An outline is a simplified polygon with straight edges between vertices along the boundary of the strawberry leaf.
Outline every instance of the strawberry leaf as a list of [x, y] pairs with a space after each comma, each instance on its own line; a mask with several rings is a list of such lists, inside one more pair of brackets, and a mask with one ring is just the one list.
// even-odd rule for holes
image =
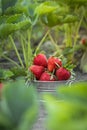
[[20, 15], [18, 14], [14, 15], [13, 15], [9, 17], [10, 16], [1, 16], [0, 23], [3, 23], [1, 24], [0, 25], [0, 38], [2, 38], [3, 40], [3, 38], [8, 36], [10, 34], [16, 31], [21, 29], [25, 29], [31, 26], [31, 23], [29, 19], [27, 19], [25, 15], [21, 14]]
[[17, 1], [18, 0], [1, 0], [2, 6], [2, 11], [4, 12], [7, 8], [15, 5]]
[[[0, 110], [1, 108], [0, 114], [2, 114], [2, 119], [6, 121], [7, 125], [6, 124], [6, 128], [10, 130], [10, 128], [14, 129], [15, 128], [19, 130], [30, 129], [32, 128], [32, 126], [36, 119], [37, 118], [38, 110], [37, 95], [33, 84], [29, 84], [28, 86], [28, 83], [26, 87], [25, 82], [23, 79], [20, 79], [13, 82], [14, 81], [12, 81], [8, 83], [6, 83], [2, 92], [3, 97], [2, 99]], [[4, 123], [3, 125], [1, 121], [0, 127], [3, 126], [4, 128], [5, 124]]]

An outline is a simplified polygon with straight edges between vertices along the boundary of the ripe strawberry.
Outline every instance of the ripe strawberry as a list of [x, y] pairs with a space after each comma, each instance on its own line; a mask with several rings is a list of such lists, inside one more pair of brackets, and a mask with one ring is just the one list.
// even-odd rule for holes
[[40, 81], [55, 81], [56, 80], [54, 76], [50, 76], [52, 75], [47, 72], [46, 72], [42, 73], [42, 74], [40, 78]]
[[58, 68], [62, 66], [62, 62], [61, 59], [54, 57], [50, 57], [48, 60], [48, 70], [51, 72], [58, 67]]
[[1, 98], [2, 93], [3, 83], [0, 83], [0, 100]]
[[33, 65], [29, 68], [30, 70], [34, 75], [36, 78], [37, 79], [39, 79], [41, 75], [44, 71], [44, 67], [43, 66]]
[[33, 64], [35, 65], [44, 66], [42, 67], [47, 67], [47, 59], [45, 55], [43, 54], [39, 54], [35, 57], [34, 58]]
[[86, 40], [84, 37], [81, 41], [82, 44], [85, 45], [87, 41]]
[[71, 75], [70, 71], [69, 71], [65, 68], [64, 67], [60, 67], [60, 68], [56, 70], [56, 76], [58, 79], [59, 80], [68, 80], [69, 79]]
[[0, 83], [0, 89], [2, 89], [3, 85], [3, 83]]

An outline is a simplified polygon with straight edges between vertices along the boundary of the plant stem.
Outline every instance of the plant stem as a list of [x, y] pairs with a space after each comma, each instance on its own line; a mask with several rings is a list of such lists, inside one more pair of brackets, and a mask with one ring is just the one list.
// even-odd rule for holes
[[83, 14], [79, 23], [77, 23], [77, 27], [75, 32], [74, 45], [75, 48], [76, 44], [78, 37], [78, 33], [83, 19], [84, 15], [85, 14]]
[[72, 47], [72, 30], [71, 26], [73, 25], [69, 24], [66, 24], [65, 27], [65, 37], [66, 41], [65, 39], [66, 45], [66, 47]]
[[22, 67], [24, 68], [24, 66], [21, 58], [16, 46], [13, 39], [11, 35], [9, 35], [10, 40], [13, 46], [17, 56]]
[[28, 68], [30, 64], [31, 65], [32, 54], [31, 43], [31, 35], [32, 27], [31, 29], [27, 31], [28, 39], [28, 50], [27, 48], [28, 54], [27, 53], [28, 66], [27, 66]]
[[36, 55], [40, 47], [46, 38], [49, 33], [49, 30], [48, 30], [40, 42], [36, 49], [35, 53]]
[[62, 52], [61, 51], [59, 47], [54, 40], [49, 31], [49, 37], [51, 41], [55, 47], [57, 51], [57, 53], [58, 51], [60, 56]]
[[3, 57], [9, 61], [14, 64], [18, 67], [20, 67], [20, 65], [16, 62], [10, 58], [4, 55], [1, 56]]
[[20, 41], [21, 44], [23, 53], [25, 64], [26, 66], [27, 60], [26, 54], [26, 50], [25, 43], [26, 45], [25, 39], [24, 39], [22, 34], [20, 34], [21, 42]]

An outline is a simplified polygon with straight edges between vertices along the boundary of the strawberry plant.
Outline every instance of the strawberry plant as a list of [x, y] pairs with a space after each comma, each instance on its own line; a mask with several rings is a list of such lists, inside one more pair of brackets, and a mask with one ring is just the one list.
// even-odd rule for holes
[[[68, 50], [67, 53], [67, 57], [68, 55], [67, 60], [69, 57], [69, 60], [72, 59], [73, 53], [79, 38], [79, 31], [83, 21], [84, 21], [84, 19], [86, 15], [86, 8], [85, 10], [87, 3], [87, 1], [85, 1], [85, 2], [81, 0], [77, 1], [79, 0], [73, 1], [71, 2], [70, 0], [66, 0], [66, 2], [62, 0], [63, 1], [56, 1], [56, 0], [54, 1], [50, 0], [49, 2], [49, 0], [46, 2], [44, 2], [39, 5], [35, 10], [35, 14], [37, 14], [40, 19], [45, 26], [50, 30], [48, 36], [49, 34], [49, 37], [51, 41], [55, 46], [55, 49], [58, 55], [64, 55], [63, 51], [67, 49], [71, 50], [71, 52], [70, 54]], [[63, 33], [64, 37], [64, 41], [60, 44], [64, 44], [64, 48], [66, 49], [61, 50], [60, 48], [61, 47], [57, 45], [55, 40], [54, 38], [56, 37], [53, 38], [51, 34], [51, 31], [54, 30], [54, 33], [57, 29], [57, 35], [58, 37], [58, 32], [60, 32], [60, 28], [62, 30], [64, 34]]]
[[[55, 62], [58, 64], [53, 63], [55, 67], [52, 67], [55, 68], [59, 66], [60, 68], [62, 65], [59, 60], [60, 58], [63, 59], [67, 60], [68, 64], [70, 63], [71, 65], [72, 61], [73, 53], [77, 43], [79, 36], [79, 30], [86, 15], [86, 11], [85, 10], [87, 4], [86, 0], [84, 5], [84, 2], [80, 0], [73, 1], [67, 0], [64, 3], [64, 0], [59, 1], [53, 0], [55, 1], [49, 0], [45, 1], [41, 0], [42, 1], [36, 0], [17, 0], [19, 1], [15, 0], [14, 1], [10, 0], [6, 1], [7, 0], [1, 0], [0, 10], [0, 36], [1, 42], [4, 42], [6, 46], [6, 42], [10, 43], [11, 46], [10, 49], [14, 50], [17, 57], [17, 61], [9, 57], [8, 58], [8, 53], [7, 49], [4, 53], [4, 50], [0, 55], [1, 57], [6, 59], [16, 66], [15, 68], [11, 68], [12, 73], [14, 73], [14, 77], [18, 75], [19, 72], [21, 76], [22, 75], [26, 77], [28, 68], [32, 65], [32, 63], [33, 57], [39, 53], [41, 45], [47, 40], [48, 40], [52, 43], [55, 48], [55, 50], [53, 56], [56, 57], [61, 57]], [[45, 28], [41, 30], [43, 31], [44, 29], [44, 33], [42, 38], [37, 47], [33, 49], [32, 44], [32, 40], [33, 34], [37, 36], [35, 30], [36, 25], [42, 28]], [[57, 43], [59, 37], [61, 32], [63, 33], [63, 39], [61, 43]], [[47, 61], [44, 62], [44, 66], [45, 68], [47, 65]], [[54, 69], [50, 70], [48, 64], [48, 69], [51, 73]], [[21, 45], [17, 48], [16, 42]], [[41, 61], [38, 62], [42, 62], [42, 66], [43, 66], [43, 62]], [[34, 63], [34, 66], [38, 64]], [[38, 60], [34, 61], [35, 63]]]
[[87, 119], [87, 86], [87, 82], [77, 82], [79, 83], [75, 83], [69, 86], [69, 85], [62, 86], [58, 87], [56, 93], [57, 91], [56, 96], [55, 96], [51, 94], [45, 94], [43, 97], [44, 101], [45, 100], [44, 104], [46, 109], [48, 113], [48, 115], [45, 124], [47, 130], [59, 130], [57, 129], [64, 130], [86, 130], [87, 128], [87, 123], [86, 125]]
[[[16, 76], [20, 73], [24, 75], [26, 75], [26, 71], [31, 63], [32, 59], [32, 51], [30, 43], [32, 28], [32, 26], [36, 23], [33, 21], [37, 18], [34, 18], [33, 13], [33, 8], [37, 5], [31, 6], [33, 5], [32, 1], [23, 1], [25, 0], [19, 1], [15, 0], [13, 3], [13, 0], [7, 0], [9, 1], [3, 0], [1, 0], [1, 4], [0, 9], [1, 9], [0, 20], [0, 36], [1, 42], [5, 44], [7, 47], [7, 41], [11, 47], [10, 49], [10, 51], [12, 47], [15, 52], [16, 56], [18, 60], [19, 61], [16, 61], [8, 56], [8, 51], [6, 47], [6, 52], [4, 49], [0, 55], [0, 57], [4, 58], [11, 62], [12, 64], [16, 66], [13, 70], [13, 67], [11, 70], [15, 77], [15, 72], [17, 73]], [[17, 40], [20, 44], [23, 56], [23, 58], [22, 59], [21, 54], [19, 48], [17, 48], [16, 43]], [[3, 47], [5, 45], [2, 45], [2, 49]], [[20, 72], [18, 71], [19, 69], [20, 71]], [[16, 37], [16, 41], [15, 39]], [[25, 71], [22, 71], [23, 70]]]
[[0, 82], [2, 82], [4, 80], [9, 80], [14, 74], [13, 75], [12, 71], [3, 69], [0, 69]]
[[[22, 130], [26, 129], [27, 130], [31, 130], [33, 126], [33, 125], [37, 118], [38, 110], [37, 95], [34, 87], [33, 84], [28, 86], [28, 83], [26, 86], [24, 79], [20, 79], [18, 80], [4, 83], [4, 87], [2, 88], [2, 92], [0, 87], [0, 97], [1, 95], [0, 100], [1, 98], [0, 103], [0, 129], [7, 130]], [[0, 86], [1, 88], [1, 83]]]
[[[0, 23], [0, 36], [2, 43], [6, 37], [7, 40], [7, 38], [11, 39], [9, 41], [12, 45], [13, 46], [19, 61], [22, 67], [23, 67], [23, 64], [19, 53], [13, 39], [12, 33], [16, 32], [18, 30], [23, 30], [28, 28], [26, 27], [30, 27], [31, 23], [30, 19], [28, 18], [26, 14], [27, 8], [27, 7], [22, 6], [22, 3], [19, 4], [19, 3], [19, 1], [15, 0], [14, 2], [11, 0], [7, 0], [9, 1], [3, 0], [3, 1], [1, 0], [1, 8]], [[2, 52], [1, 56], [9, 60], [16, 65], [19, 66], [16, 62], [11, 59], [5, 55], [3, 50], [3, 54]], [[18, 11], [18, 6], [19, 8], [20, 9], [19, 5], [20, 5], [21, 6], [21, 10], [19, 10]], [[26, 12], [25, 10], [26, 8]]]

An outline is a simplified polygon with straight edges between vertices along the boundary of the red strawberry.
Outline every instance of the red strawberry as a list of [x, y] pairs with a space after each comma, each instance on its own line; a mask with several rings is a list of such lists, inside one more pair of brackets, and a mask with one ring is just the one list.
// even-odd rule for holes
[[70, 71], [63, 67], [60, 67], [60, 68], [56, 70], [56, 76], [58, 79], [59, 80], [68, 80], [69, 79], [71, 75]]
[[0, 89], [2, 89], [3, 85], [3, 83], [0, 83]]
[[85, 45], [87, 41], [86, 40], [84, 37], [81, 41], [82, 44]]
[[47, 72], [46, 72], [42, 73], [42, 74], [40, 78], [40, 81], [55, 81], [56, 80], [54, 76], [50, 76], [52, 75]]
[[62, 62], [61, 59], [54, 57], [50, 57], [48, 60], [48, 70], [51, 72], [58, 67], [61, 67], [62, 66]]
[[0, 83], [0, 99], [1, 97], [3, 85], [3, 83]]
[[34, 58], [33, 64], [36, 65], [47, 67], [47, 59], [45, 55], [43, 54], [39, 54], [35, 57]]
[[41, 75], [44, 71], [44, 67], [43, 66], [33, 65], [29, 68], [30, 70], [34, 75], [36, 78], [37, 79], [39, 79]]

